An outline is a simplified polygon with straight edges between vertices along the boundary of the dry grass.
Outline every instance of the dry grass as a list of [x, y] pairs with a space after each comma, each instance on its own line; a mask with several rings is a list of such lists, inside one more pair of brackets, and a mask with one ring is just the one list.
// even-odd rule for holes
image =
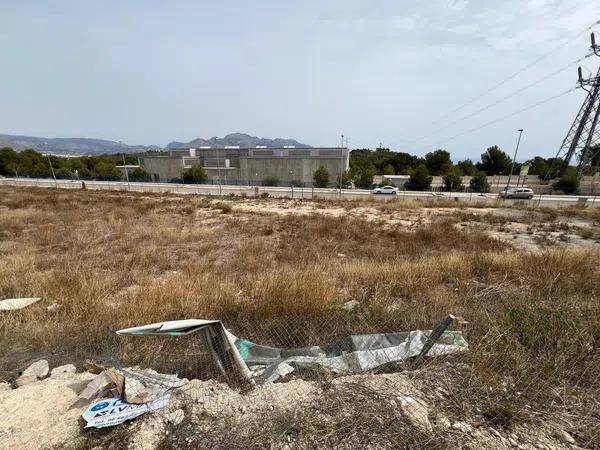
[[[41, 296], [43, 301], [24, 310], [0, 314], [0, 361], [5, 374], [14, 369], [16, 352], [65, 352], [64, 358], [99, 356], [110, 349], [105, 327], [119, 328], [157, 321], [186, 318], [221, 318], [235, 334], [266, 344], [299, 346], [321, 343], [350, 334], [429, 328], [449, 311], [463, 316], [471, 323], [463, 328], [472, 350], [460, 357], [469, 369], [463, 392], [478, 392], [477, 399], [463, 398], [468, 405], [489, 405], [499, 391], [518, 409], [528, 402], [562, 409], [564, 403], [556, 399], [555, 391], [583, 402], [589, 395], [598, 396], [600, 373], [600, 252], [596, 247], [584, 248], [551, 245], [539, 251], [518, 250], [479, 231], [457, 227], [457, 222], [475, 220], [468, 215], [442, 215], [410, 232], [402, 226], [383, 226], [389, 213], [401, 219], [407, 210], [380, 204], [381, 222], [353, 217], [316, 214], [302, 216], [244, 212], [224, 200], [215, 202], [199, 197], [178, 197], [3, 188], [0, 193], [0, 297]], [[349, 299], [361, 302], [357, 311], [345, 312], [338, 307]], [[58, 303], [61, 309], [54, 315], [45, 310], [50, 303]], [[269, 205], [277, 200], [261, 199], [252, 201]], [[536, 222], [529, 215], [524, 223]], [[509, 387], [510, 395], [498, 389]], [[585, 211], [595, 221], [594, 213]]]

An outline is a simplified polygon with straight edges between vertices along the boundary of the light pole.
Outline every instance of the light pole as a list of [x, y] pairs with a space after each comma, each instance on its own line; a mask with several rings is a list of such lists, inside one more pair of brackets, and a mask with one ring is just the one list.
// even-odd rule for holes
[[341, 137], [340, 156], [340, 161], [339, 182], [339, 198], [341, 198], [342, 192], [342, 181], [343, 175], [342, 177], [343, 169], [343, 150], [344, 140], [344, 136], [342, 133]]
[[522, 129], [518, 129], [519, 135], [514, 155], [511, 165], [511, 167], [507, 183], [505, 190], [504, 198], [506, 198], [510, 183], [514, 166], [516, 159], [522, 134], [524, 130]]
[[49, 162], [50, 168], [51, 168], [51, 172], [55, 182], [55, 186], [58, 190], [58, 185], [54, 170], [51, 162], [50, 155], [48, 154], [46, 155]]
[[217, 149], [217, 164], [219, 183], [219, 195], [221, 195], [221, 177], [220, 166], [219, 149]]
[[125, 171], [128, 188], [129, 191], [130, 189], [130, 182], [128, 174], [128, 169], [126, 166], [125, 155], [123, 151], [122, 154], [123, 163]]

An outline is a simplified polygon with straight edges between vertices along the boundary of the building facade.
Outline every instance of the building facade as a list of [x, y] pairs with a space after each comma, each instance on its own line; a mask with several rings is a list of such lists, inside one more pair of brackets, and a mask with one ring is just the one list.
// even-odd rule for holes
[[276, 178], [281, 186], [292, 184], [306, 186], [312, 186], [314, 173], [320, 166], [324, 166], [329, 173], [331, 186], [335, 184], [339, 173], [347, 170], [349, 166], [349, 152], [347, 148], [248, 148], [227, 147], [223, 148], [179, 148], [158, 152], [146, 153], [139, 156], [140, 166], [151, 175], [154, 181], [167, 182], [181, 180], [185, 170], [201, 163], [207, 173], [209, 183], [253, 185], [260, 185], [268, 178]]

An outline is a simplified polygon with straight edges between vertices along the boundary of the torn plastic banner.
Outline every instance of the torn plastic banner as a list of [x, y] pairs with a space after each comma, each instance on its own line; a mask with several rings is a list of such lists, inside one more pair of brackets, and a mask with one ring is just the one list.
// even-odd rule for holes
[[[374, 369], [386, 364], [403, 361], [418, 355], [428, 341], [431, 330], [424, 331], [420, 330], [403, 332], [362, 335], [353, 335], [326, 345], [287, 349], [259, 345], [245, 339], [238, 338], [225, 329], [221, 321], [211, 320], [190, 319], [186, 320], [156, 323], [117, 331], [120, 335], [154, 335], [181, 336], [204, 330], [207, 343], [220, 369], [226, 376], [233, 371], [247, 380], [251, 379], [260, 384], [273, 382], [297, 369], [318, 367], [338, 373], [358, 373]], [[438, 356], [463, 351], [469, 348], [460, 331], [445, 331], [428, 352], [429, 356]]]
[[124, 422], [124, 421], [133, 419], [145, 413], [154, 411], [168, 405], [170, 398], [170, 393], [161, 398], [142, 404], [130, 404], [126, 402], [117, 394], [114, 398], [101, 399], [92, 403], [82, 415], [83, 419], [87, 422], [85, 428], [93, 427], [100, 428], [114, 426]]
[[[235, 343], [242, 357], [260, 384], [274, 381], [294, 369], [310, 368], [316, 366], [338, 373], [358, 373], [368, 371], [389, 363], [402, 361], [419, 355], [428, 339], [430, 331], [417, 330], [408, 332], [362, 335], [354, 335], [327, 345], [290, 349], [283, 349], [259, 345], [247, 340], [237, 339]], [[428, 354], [432, 356], [438, 356], [466, 350], [468, 346], [460, 331], [445, 331], [439, 340], [435, 342]]]

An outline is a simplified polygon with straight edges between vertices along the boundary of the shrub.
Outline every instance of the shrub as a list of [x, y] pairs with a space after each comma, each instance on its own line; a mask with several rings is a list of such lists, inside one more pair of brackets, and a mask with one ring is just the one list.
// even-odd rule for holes
[[280, 179], [276, 176], [266, 176], [262, 181], [262, 185], [265, 186], [278, 186], [280, 181]]
[[443, 177], [444, 184], [447, 191], [461, 191], [463, 186], [462, 183], [462, 178], [455, 172], [451, 172]]
[[203, 183], [207, 181], [208, 177], [203, 167], [199, 163], [190, 168], [185, 170], [182, 175], [184, 183]]
[[429, 190], [433, 177], [429, 175], [429, 171], [425, 165], [422, 164], [415, 168], [410, 177], [409, 181], [405, 185], [406, 188], [410, 190], [416, 190], [420, 191]]
[[554, 183], [553, 187], [566, 193], [577, 193], [580, 183], [580, 178], [578, 173], [575, 168], [567, 168], [566, 170], [559, 179], [559, 180]]
[[314, 172], [313, 178], [315, 187], [320, 188], [326, 188], [329, 183], [329, 177], [330, 179], [329, 173], [326, 167], [322, 165]]
[[128, 173], [129, 179], [130, 181], [141, 182], [146, 182], [151, 181], [151, 176], [148, 172], [143, 169], [139, 167]]
[[480, 171], [472, 177], [469, 184], [471, 191], [476, 192], [484, 193], [490, 191], [490, 187], [487, 180], [487, 176], [485, 172]]

